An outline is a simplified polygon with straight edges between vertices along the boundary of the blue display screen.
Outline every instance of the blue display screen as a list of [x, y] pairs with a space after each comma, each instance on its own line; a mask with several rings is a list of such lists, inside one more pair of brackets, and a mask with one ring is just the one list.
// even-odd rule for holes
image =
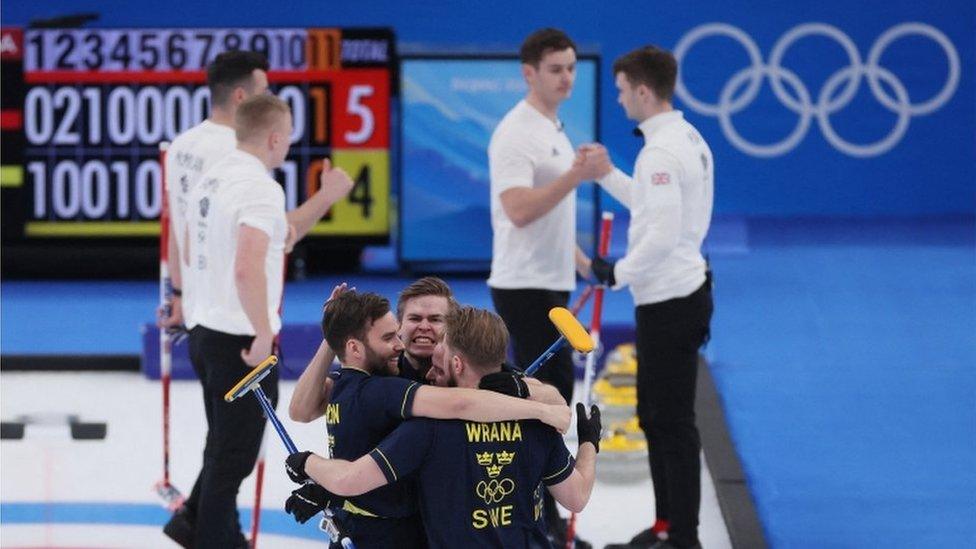
[[[489, 174], [487, 151], [492, 132], [502, 117], [526, 95], [527, 87], [517, 58], [425, 58], [404, 58], [401, 65], [401, 161], [399, 257], [401, 262], [466, 262], [487, 264], [491, 258], [492, 233], [490, 219]], [[575, 84], [570, 98], [560, 106], [559, 116], [574, 147], [595, 140], [599, 62], [596, 58], [581, 57], [578, 62]], [[589, 253], [594, 245], [596, 202], [594, 184], [580, 185], [577, 196], [577, 234], [580, 246]]]

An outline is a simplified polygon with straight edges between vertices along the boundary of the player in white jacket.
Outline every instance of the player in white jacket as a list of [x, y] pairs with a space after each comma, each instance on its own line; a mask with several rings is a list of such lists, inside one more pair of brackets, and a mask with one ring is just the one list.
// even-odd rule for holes
[[607, 547], [700, 547], [697, 532], [700, 501], [700, 438], [695, 422], [694, 407], [699, 349], [708, 337], [713, 306], [710, 275], [700, 248], [708, 230], [712, 211], [714, 171], [712, 153], [699, 132], [671, 104], [678, 68], [672, 53], [649, 45], [616, 59], [613, 69], [620, 102], [628, 118], [636, 122], [645, 142], [637, 158], [632, 179], [611, 164], [606, 149], [597, 144], [582, 146], [576, 163], [632, 212], [626, 255], [615, 262], [594, 258], [591, 267], [596, 278], [616, 289], [629, 285], [635, 302], [638, 364], [638, 416], [649, 445], [651, 471], [655, 494], [656, 521], [652, 527], [638, 534], [629, 543]]

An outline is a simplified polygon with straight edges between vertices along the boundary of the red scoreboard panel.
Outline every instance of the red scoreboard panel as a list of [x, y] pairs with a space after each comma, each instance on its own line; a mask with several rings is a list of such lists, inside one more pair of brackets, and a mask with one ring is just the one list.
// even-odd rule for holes
[[247, 49], [263, 52], [269, 59], [271, 91], [290, 104], [295, 122], [289, 159], [275, 174], [285, 191], [289, 210], [317, 189], [323, 156], [347, 171], [357, 183], [349, 197], [337, 204], [309, 234], [384, 242], [389, 234], [390, 150], [390, 104], [395, 68], [395, 47], [392, 31], [385, 29], [294, 28], [238, 29], [2, 29], [2, 143], [3, 241], [24, 243], [81, 238], [99, 240], [158, 236], [162, 199], [158, 145], [205, 119], [210, 95], [205, 84], [205, 68], [222, 50]]

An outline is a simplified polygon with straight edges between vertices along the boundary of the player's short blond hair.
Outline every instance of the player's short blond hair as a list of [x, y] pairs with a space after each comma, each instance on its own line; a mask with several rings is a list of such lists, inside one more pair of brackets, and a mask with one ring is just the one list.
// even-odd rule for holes
[[235, 115], [235, 127], [236, 137], [239, 142], [249, 141], [269, 131], [284, 117], [290, 115], [290, 110], [288, 104], [282, 100], [270, 94], [261, 94], [249, 98], [240, 104]]
[[397, 303], [397, 313], [398, 321], [402, 322], [406, 307], [407, 302], [416, 298], [428, 296], [442, 297], [447, 300], [449, 312], [458, 306], [457, 305], [450, 286], [441, 278], [432, 276], [428, 276], [417, 280], [406, 287], [399, 295]]
[[490, 311], [469, 306], [463, 306], [455, 309], [447, 316], [445, 334], [445, 343], [452, 350], [463, 356], [468, 362], [483, 374], [498, 370], [505, 361], [509, 340], [508, 330], [502, 319], [496, 314]]

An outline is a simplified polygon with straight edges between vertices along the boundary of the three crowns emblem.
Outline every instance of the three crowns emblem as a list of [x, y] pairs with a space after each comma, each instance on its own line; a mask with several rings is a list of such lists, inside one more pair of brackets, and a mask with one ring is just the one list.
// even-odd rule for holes
[[512, 452], [501, 451], [496, 453], [489, 452], [477, 453], [475, 455], [477, 461], [480, 466], [484, 467], [489, 478], [495, 478], [499, 476], [506, 465], [510, 465], [514, 460], [516, 453]]

